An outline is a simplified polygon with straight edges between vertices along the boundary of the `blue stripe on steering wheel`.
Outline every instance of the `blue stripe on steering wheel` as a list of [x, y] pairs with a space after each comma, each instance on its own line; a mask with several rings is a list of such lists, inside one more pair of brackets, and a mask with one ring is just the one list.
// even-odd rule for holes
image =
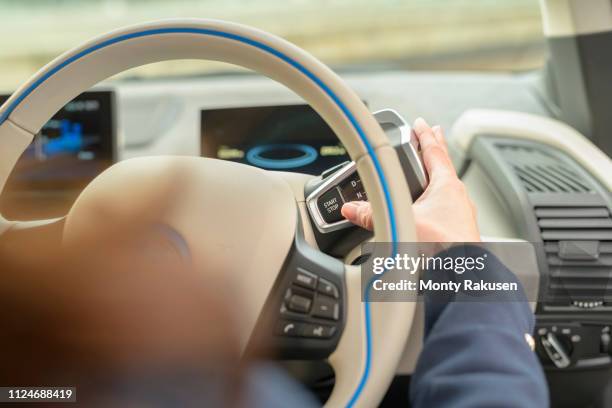
[[[359, 136], [372, 160], [385, 196], [391, 232], [393, 255], [397, 252], [397, 235], [395, 218], [389, 188], [379, 161], [373, 148], [363, 130], [351, 112], [335, 93], [318, 77], [297, 61], [277, 50], [261, 42], [239, 35], [218, 30], [181, 27], [169, 28], [163, 28], [146, 30], [118, 36], [104, 41], [88, 48], [68, 58], [52, 68], [22, 92], [18, 96], [0, 116], [0, 125], [2, 125], [23, 100], [40, 85], [65, 67], [81, 58], [98, 50], [123, 41], [142, 37], [174, 33], [197, 34], [226, 38], [250, 45], [277, 57], [292, 66], [305, 75], [324, 91], [337, 105], [349, 120]], [[348, 407], [352, 407], [356, 402], [361, 394], [369, 376], [371, 364], [371, 318], [369, 300], [369, 290], [366, 289], [364, 296], [366, 339], [366, 358], [364, 370], [357, 388], [348, 403]]]

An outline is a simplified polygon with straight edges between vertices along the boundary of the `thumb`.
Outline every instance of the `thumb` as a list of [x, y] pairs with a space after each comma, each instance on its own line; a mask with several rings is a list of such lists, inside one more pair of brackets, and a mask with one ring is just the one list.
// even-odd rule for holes
[[344, 204], [341, 210], [342, 215], [347, 219], [353, 223], [359, 226], [368, 230], [373, 230], [373, 226], [372, 209], [370, 203], [365, 201], [355, 201], [351, 202], [348, 202]]

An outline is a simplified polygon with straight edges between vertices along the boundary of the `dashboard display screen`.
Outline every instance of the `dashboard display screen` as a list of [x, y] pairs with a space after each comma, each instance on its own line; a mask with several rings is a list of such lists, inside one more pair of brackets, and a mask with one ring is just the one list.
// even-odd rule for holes
[[349, 159], [345, 149], [332, 130], [316, 112], [309, 105], [292, 105], [288, 106], [275, 106], [205, 110], [201, 112], [201, 150], [202, 156], [239, 162], [270, 170], [291, 171], [316, 175], [329, 168]]
[[[7, 183], [6, 191], [72, 190], [81, 188], [112, 164], [115, 156], [115, 142], [112, 92], [102, 91], [93, 91], [81, 94], [61, 109], [40, 131], [17, 162], [16, 166]], [[0, 96], [1, 105], [9, 96]]]

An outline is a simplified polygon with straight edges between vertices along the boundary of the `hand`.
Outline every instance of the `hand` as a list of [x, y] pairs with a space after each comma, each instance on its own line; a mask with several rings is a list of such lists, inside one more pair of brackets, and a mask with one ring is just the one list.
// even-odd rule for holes
[[[414, 129], [421, 146], [423, 162], [429, 177], [429, 184], [425, 191], [412, 206], [416, 225], [417, 237], [420, 242], [480, 242], [480, 236], [476, 219], [476, 209], [474, 204], [468, 196], [465, 186], [458, 177], [451, 161], [445, 139], [442, 130], [439, 126], [430, 127], [421, 117], [414, 122]], [[369, 202], [346, 202], [341, 210], [343, 216], [355, 224], [372, 231], [373, 227], [372, 209]]]

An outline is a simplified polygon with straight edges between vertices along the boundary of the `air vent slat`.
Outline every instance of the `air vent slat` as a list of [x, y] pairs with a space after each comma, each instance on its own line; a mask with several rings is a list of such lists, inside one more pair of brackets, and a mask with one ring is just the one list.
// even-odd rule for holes
[[562, 217], [579, 218], [589, 218], [591, 217], [600, 218], [609, 216], [609, 211], [604, 207], [566, 207], [568, 208], [560, 207], [541, 207], [535, 209], [535, 215], [539, 218], [558, 218]]
[[590, 228], [601, 229], [612, 228], [612, 219], [608, 218], [547, 218], [538, 220], [538, 225], [542, 228], [562, 229], [565, 228]]
[[608, 255], [602, 256], [601, 254], [596, 261], [582, 260], [572, 260], [562, 259], [555, 255], [551, 255], [547, 257], [548, 263], [551, 266], [588, 266], [592, 267], [605, 266], [612, 267], [612, 256]]
[[564, 229], [554, 230], [543, 230], [541, 234], [544, 240], [612, 240], [612, 229], [608, 230], [607, 229], [599, 230], [568, 230]]
[[584, 278], [603, 279], [612, 278], [612, 271], [609, 266], [591, 267], [586, 268], [577, 266], [552, 266], [549, 270], [550, 276], [554, 278]]
[[[544, 250], [548, 253], [557, 254], [559, 250], [559, 243], [556, 241], [549, 241], [544, 243]], [[599, 242], [599, 251], [600, 255], [612, 254], [612, 242]]]
[[600, 281], [594, 280], [588, 283], [582, 282], [571, 282], [567, 279], [565, 279], [561, 282], [552, 282], [549, 284], [549, 288], [555, 290], [561, 289], [570, 290], [586, 290], [601, 291], [602, 294], [607, 290], [607, 286], [608, 280]]

